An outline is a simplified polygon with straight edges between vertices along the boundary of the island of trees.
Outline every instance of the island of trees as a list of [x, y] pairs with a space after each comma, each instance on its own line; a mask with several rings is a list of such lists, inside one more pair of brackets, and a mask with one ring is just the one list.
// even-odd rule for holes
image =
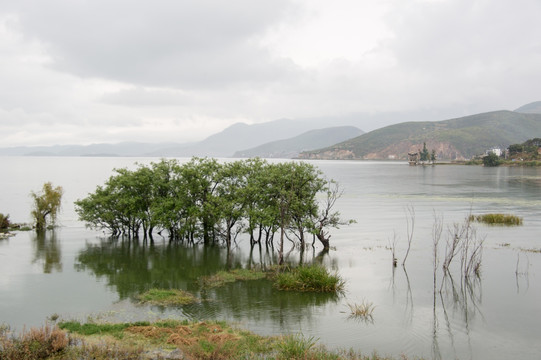
[[93, 228], [106, 230], [113, 236], [144, 237], [152, 240], [154, 233], [160, 234], [164, 232], [173, 241], [185, 241], [191, 243], [224, 244], [229, 248], [241, 232], [249, 236], [251, 244], [262, 243], [272, 246], [275, 235], [279, 236], [279, 257], [282, 262], [284, 240], [289, 240], [303, 247], [309, 234], [320, 241], [324, 248], [329, 249], [329, 229], [349, 222], [341, 220], [339, 213], [332, 208], [342, 192], [334, 181], [325, 179], [322, 173], [311, 164], [300, 162], [270, 163], [260, 159], [252, 159], [222, 163], [214, 159], [194, 158], [183, 164], [175, 160], [165, 160], [147, 165], [139, 165], [136, 170], [120, 169], [92, 193], [75, 203], [79, 218]]

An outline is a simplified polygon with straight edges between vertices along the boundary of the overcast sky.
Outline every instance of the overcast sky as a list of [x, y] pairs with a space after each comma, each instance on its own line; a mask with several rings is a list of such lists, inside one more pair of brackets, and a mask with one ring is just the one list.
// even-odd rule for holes
[[[236, 122], [257, 123], [283, 118], [377, 114], [383, 112], [428, 111], [439, 121], [449, 114], [461, 116], [479, 112], [515, 108], [541, 98], [541, 0], [363, 0], [117, 0], [1, 0], [0, 8], [0, 147], [24, 145], [85, 144], [100, 142], [139, 141], [151, 142], [199, 140]], [[370, 123], [363, 131], [378, 128], [382, 124]]]

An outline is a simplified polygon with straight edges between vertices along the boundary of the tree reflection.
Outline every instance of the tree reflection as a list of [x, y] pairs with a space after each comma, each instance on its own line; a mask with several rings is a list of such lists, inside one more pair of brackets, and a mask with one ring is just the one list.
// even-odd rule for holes
[[99, 278], [105, 278], [109, 286], [114, 287], [122, 299], [138, 294], [153, 287], [160, 288], [176, 288], [191, 291], [199, 290], [198, 278], [228, 268], [240, 267], [240, 259], [237, 252], [229, 252], [218, 246], [195, 246], [174, 242], [168, 242], [161, 244], [136, 240], [123, 240], [108, 238], [103, 240], [98, 244], [88, 244], [77, 256], [75, 266], [78, 271], [89, 271]]
[[[200, 302], [182, 307], [182, 312], [185, 317], [196, 319], [233, 317], [239, 319], [252, 319], [256, 321], [269, 321], [281, 327], [312, 319], [314, 308], [332, 302], [338, 301], [339, 296], [335, 294], [303, 293], [280, 291], [274, 288], [270, 280], [239, 281], [215, 288], [204, 288], [199, 280], [200, 277], [214, 274], [218, 271], [246, 267], [265, 269], [277, 264], [279, 260], [276, 253], [259, 245], [251, 246], [247, 254], [243, 255], [242, 250], [237, 248], [233, 250], [216, 246], [199, 246], [166, 241], [162, 243], [108, 238], [102, 240], [97, 244], [89, 244], [77, 255], [75, 267], [80, 271], [87, 271], [99, 278], [106, 280], [107, 285], [115, 289], [122, 299], [133, 297], [151, 288], [175, 288], [190, 291], [200, 298]], [[157, 307], [152, 308], [162, 312], [168, 309]]]
[[34, 248], [34, 257], [32, 263], [41, 263], [43, 266], [43, 273], [51, 273], [54, 269], [58, 272], [62, 272], [61, 252], [61, 248], [54, 230], [50, 231], [43, 231], [32, 233], [32, 244]]

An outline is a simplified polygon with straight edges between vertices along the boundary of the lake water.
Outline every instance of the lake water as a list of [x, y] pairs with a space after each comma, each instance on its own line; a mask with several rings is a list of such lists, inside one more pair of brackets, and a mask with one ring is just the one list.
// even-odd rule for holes
[[[339, 273], [346, 281], [346, 293], [339, 296], [279, 292], [266, 281], [239, 282], [215, 289], [202, 290], [196, 278], [230, 267], [276, 263], [276, 255], [256, 247], [251, 251], [247, 239], [239, 239], [237, 247], [229, 254], [223, 249], [188, 247], [157, 238], [154, 244], [110, 240], [104, 233], [88, 230], [77, 219], [73, 206], [74, 201], [85, 196], [108, 178], [115, 167], [134, 167], [134, 162], [147, 163], [160, 159], [2, 157], [0, 180], [0, 212], [9, 214], [12, 222], [28, 222], [31, 207], [30, 190], [38, 191], [46, 180], [64, 188], [65, 193], [60, 221], [62, 227], [41, 237], [32, 232], [23, 232], [0, 242], [0, 321], [16, 328], [41, 325], [55, 312], [65, 319], [126, 321], [163, 318], [224, 319], [261, 334], [301, 333], [317, 338], [329, 348], [353, 348], [367, 354], [376, 351], [383, 355], [421, 356], [430, 359], [541, 359], [541, 342], [538, 328], [541, 323], [541, 253], [527, 250], [541, 250], [541, 168], [487, 168], [472, 166], [411, 167], [404, 163], [384, 162], [314, 162], [327, 176], [340, 182], [345, 193], [336, 205], [345, 218], [356, 219], [356, 224], [332, 231], [330, 254], [319, 256], [320, 247], [308, 248], [302, 255], [303, 262], [321, 261]], [[494, 227], [476, 224], [477, 236], [485, 239], [480, 277], [464, 280], [456, 268], [444, 279], [439, 262], [437, 277], [437, 292], [433, 291], [432, 232], [435, 216], [443, 218], [444, 228], [439, 252], [442, 258], [449, 228], [469, 215], [496, 212], [522, 216], [524, 224], [518, 227]], [[152, 287], [179, 288], [190, 291], [202, 300], [198, 304], [170, 309], [136, 304], [136, 295]], [[364, 301], [375, 304], [372, 320], [350, 318], [348, 305]], [[413, 243], [405, 267], [400, 266], [407, 250], [407, 208], [415, 211]], [[397, 238], [398, 268], [393, 268], [389, 243]], [[288, 260], [299, 263], [302, 254], [292, 248]]]

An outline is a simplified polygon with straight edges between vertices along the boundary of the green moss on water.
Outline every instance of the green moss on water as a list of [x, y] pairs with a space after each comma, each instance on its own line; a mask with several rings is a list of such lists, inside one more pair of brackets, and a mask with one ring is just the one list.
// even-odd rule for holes
[[491, 213], [493, 214], [475, 215], [470, 215], [469, 220], [474, 221], [480, 222], [491, 225], [499, 225], [514, 226], [518, 226], [523, 224], [522, 218], [514, 215], [497, 213]]
[[266, 272], [250, 269], [235, 269], [228, 271], [220, 271], [215, 274], [208, 276], [203, 277], [200, 279], [204, 287], [210, 288], [222, 286], [228, 283], [239, 281], [243, 281], [258, 280], [268, 277]]
[[172, 306], [179, 305], [185, 305], [193, 303], [198, 300], [191, 294], [185, 291], [177, 289], [158, 289], [154, 288], [156, 289], [151, 289], [146, 292], [139, 295], [138, 298], [141, 303], [146, 303], [154, 305]]

